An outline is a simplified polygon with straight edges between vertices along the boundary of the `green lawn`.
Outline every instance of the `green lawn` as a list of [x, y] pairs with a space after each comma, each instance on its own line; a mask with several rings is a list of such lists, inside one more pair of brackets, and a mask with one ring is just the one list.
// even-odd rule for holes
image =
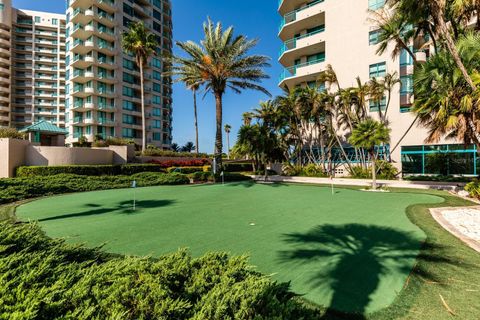
[[371, 193], [348, 189], [336, 189], [333, 196], [330, 188], [298, 185], [262, 185], [245, 183], [227, 185], [181, 186], [141, 188], [136, 190], [138, 210], [132, 211], [133, 189], [125, 189], [66, 195], [47, 198], [25, 204], [17, 208], [17, 216], [21, 219], [37, 220], [50, 237], [65, 237], [70, 241], [95, 246], [105, 244], [105, 250], [121, 254], [157, 256], [187, 246], [196, 257], [208, 251], [226, 251], [236, 255], [247, 254], [251, 256], [251, 262], [260, 271], [280, 281], [291, 281], [292, 289], [313, 303], [348, 312], [374, 312], [389, 306], [402, 289], [426, 234], [411, 222], [405, 213], [408, 206], [421, 203], [436, 204], [443, 202], [443, 198], [428, 194], [400, 193]]

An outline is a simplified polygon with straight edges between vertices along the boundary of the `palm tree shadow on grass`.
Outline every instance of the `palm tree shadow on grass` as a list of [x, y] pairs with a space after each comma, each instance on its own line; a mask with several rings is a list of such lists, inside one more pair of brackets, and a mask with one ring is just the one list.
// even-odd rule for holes
[[173, 200], [140, 200], [136, 202], [136, 211], [133, 210], [133, 200], [127, 200], [119, 202], [113, 206], [105, 207], [100, 204], [96, 204], [90, 203], [83, 206], [91, 209], [78, 212], [54, 216], [37, 220], [40, 222], [58, 220], [81, 217], [85, 217], [89, 216], [100, 215], [115, 212], [129, 215], [142, 213], [142, 209], [157, 208], [168, 206], [173, 204], [177, 201]]
[[414, 259], [421, 259], [426, 261], [442, 263], [453, 263], [447, 258], [434, 253], [440, 251], [435, 248], [430, 248], [418, 256], [418, 251], [422, 245], [418, 238], [409, 233], [392, 228], [357, 224], [329, 225], [318, 226], [305, 233], [294, 233], [285, 235], [285, 242], [295, 246], [294, 250], [280, 252], [280, 260], [285, 263], [311, 263], [317, 261], [325, 268], [314, 272], [309, 280], [311, 286], [321, 290], [332, 292], [330, 303], [323, 319], [365, 319], [365, 314], [375, 292], [383, 276], [391, 272], [416, 273], [427, 279], [436, 280], [434, 276], [426, 270], [422, 270], [417, 266], [412, 270]]

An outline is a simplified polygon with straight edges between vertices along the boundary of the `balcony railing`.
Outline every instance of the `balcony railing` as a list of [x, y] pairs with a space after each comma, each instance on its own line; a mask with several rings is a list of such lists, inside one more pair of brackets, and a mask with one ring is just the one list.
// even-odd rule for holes
[[280, 76], [279, 82], [280, 80], [280, 82], [287, 78], [293, 77], [297, 75], [298, 68], [299, 69], [308, 66], [321, 63], [325, 61], [325, 57], [321, 57], [321, 58], [315, 60], [309, 61], [308, 62], [285, 68]]
[[283, 27], [283, 26], [289, 23], [293, 22], [297, 20], [297, 13], [309, 8], [310, 8], [320, 3], [324, 2], [324, 0], [317, 0], [305, 6], [290, 12], [284, 15], [281, 22], [279, 28], [279, 32]]
[[279, 56], [280, 56], [285, 52], [297, 48], [297, 41], [314, 35], [321, 33], [325, 31], [325, 26], [323, 26], [319, 29], [314, 31], [289, 40], [285, 41], [281, 49], [280, 48]]

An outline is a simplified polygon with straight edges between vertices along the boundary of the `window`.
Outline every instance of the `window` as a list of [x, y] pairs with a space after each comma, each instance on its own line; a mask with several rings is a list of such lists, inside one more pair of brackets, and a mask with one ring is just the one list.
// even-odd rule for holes
[[125, 124], [135, 124], [135, 120], [134, 116], [125, 114], [123, 114], [122, 117], [122, 122]]
[[160, 68], [161, 68], [161, 63], [160, 59], [154, 58], [153, 57], [152, 63], [153, 67]]
[[126, 83], [131, 83], [131, 84], [135, 83], [135, 77], [132, 75], [124, 72], [123, 75], [123, 81], [128, 82]]
[[41, 22], [41, 18], [39, 16], [35, 16], [35, 21], [36, 23], [40, 23]]
[[157, 71], [153, 70], [153, 78], [156, 80], [161, 80], [161, 73]]
[[325, 85], [325, 83], [318, 83], [315, 81], [309, 81], [308, 83], [307, 81], [307, 86], [311, 88], [317, 88], [317, 91], [321, 92], [326, 90]]
[[54, 25], [58, 25], [58, 19], [54, 18], [52, 18], [52, 24]]
[[307, 64], [313, 64], [325, 61], [325, 53], [323, 52], [312, 55], [308, 56], [307, 57]]
[[2, 4], [4, 3], [0, 4], [0, 11], [3, 11], [4, 9], [4, 4]]
[[134, 130], [130, 128], [122, 128], [122, 136], [125, 138], [134, 138]]
[[152, 100], [153, 104], [159, 104], [157, 105], [161, 104], [161, 97], [159, 96], [153, 95]]
[[160, 93], [161, 91], [161, 85], [157, 83], [153, 83], [153, 91], [158, 92]]
[[384, 62], [381, 63], [373, 64], [369, 66], [369, 74], [370, 78], [373, 78], [382, 77], [386, 75], [386, 63]]
[[369, 103], [369, 108], [370, 112], [377, 112], [380, 110], [385, 111], [386, 107], [386, 97], [383, 97], [380, 101], [376, 101], [370, 100]]
[[131, 88], [123, 86], [123, 90], [122, 91], [123, 95], [128, 97], [132, 97], [134, 96], [134, 92], [133, 88]]
[[153, 108], [153, 116], [161, 116], [161, 109], [159, 108]]
[[134, 62], [124, 58], [123, 61], [123, 67], [130, 70], [134, 70], [135, 69]]
[[156, 141], [160, 141], [161, 139], [161, 133], [159, 132], [153, 132], [153, 140]]
[[385, 0], [369, 0], [369, 9], [372, 10], [377, 10], [381, 8], [385, 5]]
[[161, 128], [161, 121], [159, 120], [154, 120], [153, 123], [153, 128]]
[[[410, 55], [406, 49], [404, 49], [401, 51], [400, 58], [400, 65], [403, 66], [413, 65], [413, 59], [411, 55]], [[414, 48], [409, 48], [412, 49]]]
[[408, 75], [406, 76], [402, 76], [400, 77], [401, 85], [401, 92], [400, 90], [401, 95], [404, 95], [413, 93], [413, 77], [412, 75]]
[[381, 33], [381, 30], [374, 30], [369, 32], [369, 45], [375, 45], [379, 43], [379, 37]]

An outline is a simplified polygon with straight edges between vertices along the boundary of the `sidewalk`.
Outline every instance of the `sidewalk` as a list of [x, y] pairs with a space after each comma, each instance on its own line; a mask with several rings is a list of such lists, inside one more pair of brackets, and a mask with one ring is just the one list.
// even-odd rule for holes
[[[463, 189], [466, 183], [444, 182], [418, 181], [394, 180], [377, 180], [378, 187], [400, 188], [423, 189], [433, 189], [451, 191], [458, 191]], [[335, 179], [325, 178], [297, 177], [282, 176], [269, 176], [267, 181], [274, 182], [295, 183], [322, 184], [329, 185], [333, 182], [334, 185], [354, 186], [362, 186], [366, 187], [371, 186], [371, 180], [365, 179], [333, 178]], [[260, 176], [252, 176], [255, 181], [263, 181], [265, 176]]]

